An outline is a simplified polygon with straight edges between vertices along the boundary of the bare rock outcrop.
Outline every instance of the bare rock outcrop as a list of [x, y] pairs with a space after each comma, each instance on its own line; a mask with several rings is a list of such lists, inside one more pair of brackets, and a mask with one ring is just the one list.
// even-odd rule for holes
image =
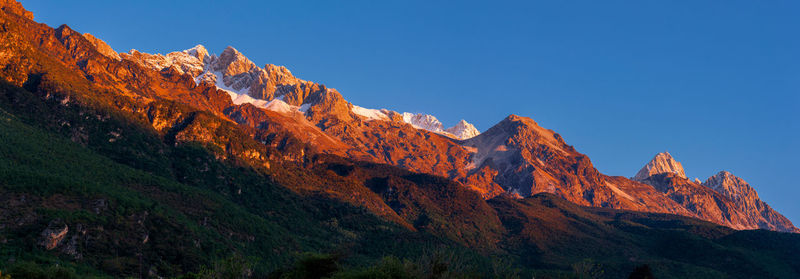
[[788, 219], [775, 211], [759, 198], [755, 190], [744, 180], [725, 171], [720, 172], [709, 178], [701, 184], [698, 179], [691, 180], [686, 177], [682, 165], [667, 152], [658, 153], [633, 179], [651, 185], [671, 199], [694, 213], [699, 218], [736, 229], [764, 229], [789, 232], [799, 232]]
[[49, 250], [55, 249], [65, 238], [69, 232], [69, 228], [66, 224], [59, 220], [52, 220], [48, 225], [46, 229], [42, 231], [41, 235], [41, 239], [39, 243], [42, 246], [46, 249]]
[[735, 207], [750, 219], [755, 220], [759, 228], [780, 231], [799, 232], [790, 220], [773, 209], [766, 203], [760, 199], [754, 188], [750, 186], [747, 182], [727, 171], [721, 171], [715, 175], [708, 178], [703, 185], [727, 197], [732, 200]]
[[17, 1], [13, 0], [0, 0], [0, 9], [8, 13], [15, 14], [26, 18], [32, 21], [34, 17], [33, 13], [25, 9], [22, 4]]
[[686, 176], [682, 165], [673, 158], [670, 153], [666, 152], [659, 153], [638, 172], [633, 178], [633, 179], [638, 181], [642, 181], [646, 179], [651, 176], [659, 174], [668, 173], [673, 173], [682, 178], [686, 178]]
[[97, 51], [106, 56], [117, 60], [121, 59], [120, 55], [115, 51], [104, 41], [97, 38], [89, 33], [84, 33], [83, 36], [96, 47]]

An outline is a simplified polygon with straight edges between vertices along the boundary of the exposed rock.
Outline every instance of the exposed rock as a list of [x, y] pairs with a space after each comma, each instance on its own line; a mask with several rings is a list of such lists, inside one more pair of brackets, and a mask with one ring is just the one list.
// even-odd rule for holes
[[418, 113], [416, 114], [407, 112], [402, 114], [403, 118], [403, 121], [410, 124], [416, 128], [427, 130], [433, 132], [440, 132], [444, 131], [442, 123], [435, 117], [431, 115]]
[[679, 177], [686, 178], [683, 167], [679, 162], [675, 161], [673, 157], [667, 152], [660, 152], [636, 174], [633, 179], [638, 181], [642, 181], [653, 175], [665, 173], [673, 173], [679, 176]]
[[68, 226], [59, 220], [52, 220], [49, 224], [45, 230], [41, 234], [40, 245], [45, 247], [46, 250], [51, 250], [57, 247], [62, 241], [66, 236], [69, 231]]
[[34, 20], [34, 16], [32, 12], [26, 10], [18, 1], [12, 0], [0, 0], [0, 9], [7, 13], [14, 14], [24, 17], [30, 20]]
[[80, 259], [84, 256], [78, 251], [79, 247], [78, 240], [79, 242], [80, 237], [86, 234], [86, 229], [80, 224], [77, 225], [76, 233], [73, 234], [65, 244], [61, 247], [60, 251], [66, 254], [71, 256], [76, 259]]
[[446, 129], [445, 131], [453, 135], [458, 139], [465, 140], [476, 136], [481, 133], [471, 124], [462, 119], [454, 126]]
[[666, 172], [650, 176], [641, 182], [651, 185], [662, 192], [668, 197], [679, 204], [696, 214], [698, 218], [737, 229], [752, 229], [757, 228], [757, 222], [751, 220], [734, 206], [732, 201], [728, 198], [710, 189], [672, 172]]
[[733, 201], [733, 205], [746, 215], [748, 219], [755, 220], [759, 228], [773, 230], [795, 232], [800, 232], [787, 218], [777, 212], [760, 199], [755, 189], [742, 179], [726, 171], [721, 171], [715, 175], [709, 178], [702, 184], [727, 197]]
[[696, 214], [699, 218], [737, 229], [764, 229], [793, 232], [797, 230], [788, 219], [776, 212], [760, 199], [754, 189], [743, 180], [725, 171], [719, 173], [711, 177], [701, 185], [699, 179], [692, 181], [685, 177], [682, 165], [666, 152], [659, 154], [641, 170], [634, 179], [651, 185], [679, 204]]
[[84, 33], [83, 36], [96, 47], [97, 51], [106, 56], [117, 60], [121, 59], [120, 55], [115, 51], [105, 42], [95, 37], [89, 33]]
[[256, 65], [236, 49], [230, 46], [229, 46], [220, 54], [218, 63], [216, 63], [212, 69], [215, 71], [223, 72], [222, 73], [227, 76], [234, 76], [240, 74], [249, 72], [257, 67]]
[[[594, 168], [588, 157], [578, 152], [556, 133], [538, 126], [532, 119], [512, 115], [485, 132], [464, 141], [454, 139], [457, 131], [446, 132], [435, 117], [422, 115], [411, 125], [403, 123], [403, 115], [394, 112], [379, 110], [386, 117], [384, 121], [366, 121], [339, 92], [317, 83], [297, 79], [284, 67], [269, 65], [259, 68], [235, 49], [227, 48], [218, 58], [201, 46], [165, 55], [142, 53], [134, 50], [120, 55], [121, 61], [109, 57], [100, 50], [98, 44], [65, 26], [53, 29], [31, 22], [23, 22], [9, 33], [24, 35], [17, 51], [24, 54], [22, 48], [33, 49], [61, 63], [55, 63], [77, 88], [101, 88], [129, 98], [133, 101], [111, 104], [117, 109], [138, 115], [166, 138], [169, 144], [195, 141], [218, 147], [221, 151], [218, 158], [229, 156], [262, 164], [269, 160], [301, 162], [318, 153], [337, 154], [359, 160], [391, 164], [413, 171], [437, 175], [457, 181], [488, 199], [498, 195], [527, 196], [542, 192], [551, 193], [580, 205], [680, 214], [704, 219], [737, 228], [758, 226], [736, 209], [730, 197], [685, 179], [681, 165], [670, 158], [655, 160], [642, 176], [649, 185], [622, 178], [603, 175]], [[0, 64], [14, 70], [5, 80], [20, 87], [35, 71], [31, 56], [0, 56]], [[230, 138], [233, 129], [242, 129], [249, 138]], [[264, 145], [239, 147], [237, 143], [255, 139]], [[463, 131], [470, 130], [465, 123], [459, 123]]]
[[[561, 136], [551, 130], [540, 127], [536, 122], [529, 118], [511, 115], [483, 133], [464, 142], [465, 146], [474, 149], [471, 161], [466, 167], [470, 172], [463, 182], [468, 185], [488, 180], [497, 184], [507, 192], [525, 197], [544, 192], [555, 194], [578, 205], [616, 208], [655, 212], [663, 212], [694, 216], [678, 204], [666, 198], [651, 187], [622, 178], [604, 176], [596, 170], [587, 156], [578, 152], [571, 146], [566, 144]], [[476, 181], [471, 178], [481, 178]]]

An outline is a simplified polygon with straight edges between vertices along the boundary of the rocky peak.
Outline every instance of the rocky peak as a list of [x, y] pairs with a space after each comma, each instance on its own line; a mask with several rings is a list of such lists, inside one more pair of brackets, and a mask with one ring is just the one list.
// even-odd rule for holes
[[673, 173], [682, 178], [687, 178], [681, 163], [677, 162], [668, 152], [660, 152], [636, 174], [633, 178], [633, 180], [641, 181], [645, 180], [651, 176], [659, 174], [668, 173]]
[[0, 0], [0, 9], [7, 13], [15, 14], [26, 18], [30, 20], [34, 19], [33, 13], [25, 9], [22, 4], [14, 0]]
[[415, 114], [406, 112], [402, 114], [403, 118], [403, 121], [410, 124], [416, 128], [430, 131], [440, 133], [444, 131], [442, 123], [435, 117], [431, 115], [419, 113]]
[[209, 53], [206, 48], [202, 45], [199, 44], [194, 47], [183, 51], [185, 53], [196, 58], [202, 62], [206, 62], [204, 61], [209, 58]]
[[240, 74], [249, 72], [255, 68], [257, 68], [257, 66], [240, 52], [231, 46], [228, 46], [220, 55], [217, 63], [214, 68], [215, 71], [221, 71], [224, 75], [228, 76], [232, 76]]
[[[311, 104], [306, 113], [312, 122], [320, 124], [328, 118], [332, 117], [336, 119], [348, 122], [353, 120], [353, 115], [351, 111], [351, 104], [348, 103], [338, 91], [332, 88], [325, 88], [323, 85], [321, 89], [308, 97], [307, 103]], [[324, 129], [328, 125], [317, 125]]]
[[174, 67], [179, 74], [187, 73], [193, 76], [196, 76], [203, 72], [205, 65], [201, 60], [194, 56], [189, 54], [191, 49], [179, 52], [171, 52], [166, 55], [158, 54], [150, 54], [133, 49], [126, 53], [121, 53], [120, 55], [122, 59], [131, 60], [136, 62], [145, 67], [157, 70], [161, 70], [167, 68]]
[[726, 171], [721, 171], [715, 175], [708, 178], [703, 184], [703, 185], [716, 191], [733, 199], [739, 197], [752, 195], [754, 198], [758, 198], [758, 196], [754, 189], [744, 180]]
[[276, 83], [282, 83], [286, 82], [293, 83], [299, 82], [285, 66], [279, 66], [272, 64], [265, 64], [264, 69], [267, 73], [269, 77], [274, 78]]
[[758, 228], [765, 229], [792, 232], [800, 232], [787, 218], [774, 210], [770, 206], [760, 199], [754, 188], [749, 185], [746, 181], [726, 171], [721, 171], [715, 175], [708, 178], [702, 185], [707, 187], [725, 196], [734, 202], [732, 205], [748, 216], [748, 218], [757, 222]]
[[509, 138], [509, 144], [516, 145], [521, 145], [532, 146], [535, 144], [547, 146], [553, 150], [559, 151], [563, 151], [566, 144], [563, 140], [560, 135], [549, 129], [546, 129], [540, 126], [532, 118], [512, 114], [482, 134], [506, 134]]
[[97, 38], [89, 33], [84, 33], [83, 36], [85, 38], [94, 45], [98, 52], [106, 56], [117, 60], [121, 59], [120, 55], [115, 51], [104, 41]]
[[471, 138], [476, 136], [481, 133], [471, 124], [462, 119], [456, 125], [445, 130], [447, 132], [451, 134], [457, 138], [463, 140]]

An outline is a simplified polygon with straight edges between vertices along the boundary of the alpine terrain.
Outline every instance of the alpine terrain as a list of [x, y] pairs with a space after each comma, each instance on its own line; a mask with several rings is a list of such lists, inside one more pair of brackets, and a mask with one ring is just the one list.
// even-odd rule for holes
[[161, 55], [132, 50], [118, 53], [99, 37], [62, 25], [55, 28], [34, 21], [34, 15], [14, 0], [0, 0], [0, 235], [0, 271], [15, 278], [108, 277], [261, 278], [622, 278], [644, 266], [659, 278], [800, 278], [800, 229], [758, 197], [756, 188], [725, 170], [701, 182], [688, 179], [681, 164], [667, 152], [659, 153], [631, 178], [603, 174], [565, 138], [528, 117], [510, 115], [482, 133], [464, 119], [448, 128], [430, 114], [367, 108], [350, 103], [339, 90], [297, 77], [286, 67], [269, 64], [260, 66], [232, 46], [215, 53], [201, 45]]

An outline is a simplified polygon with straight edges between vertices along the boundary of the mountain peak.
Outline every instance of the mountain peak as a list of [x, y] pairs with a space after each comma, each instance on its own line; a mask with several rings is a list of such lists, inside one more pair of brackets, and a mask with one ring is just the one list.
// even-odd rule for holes
[[679, 177], [686, 178], [684, 170], [681, 164], [674, 159], [670, 153], [665, 151], [657, 154], [654, 158], [641, 169], [633, 178], [634, 180], [641, 181], [646, 179], [653, 175], [665, 173], [673, 173], [679, 176]]
[[727, 197], [733, 201], [733, 205], [739, 209], [751, 219], [757, 220], [759, 228], [773, 230], [792, 232], [800, 232], [787, 218], [774, 210], [770, 206], [760, 199], [755, 189], [751, 186], [743, 179], [734, 175], [727, 171], [721, 171], [709, 178], [701, 184]]
[[98, 52], [108, 57], [113, 58], [117, 60], [121, 60], [120, 55], [115, 51], [105, 42], [89, 33], [84, 33], [83, 36], [85, 38], [94, 45]]
[[189, 49], [184, 50], [183, 52], [192, 56], [195, 57], [201, 61], [202, 61], [206, 60], [204, 59], [209, 56], [209, 52], [207, 50], [203, 45], [199, 44]]
[[402, 115], [403, 121], [410, 124], [416, 128], [422, 129], [438, 133], [444, 131], [443, 125], [435, 116], [427, 114], [419, 113], [414, 113], [404, 112]]
[[219, 62], [217, 66], [214, 70], [220, 71], [224, 70], [223, 73], [227, 76], [233, 76], [239, 74], [248, 72], [257, 67], [257, 66], [240, 52], [233, 47], [229, 46], [219, 55]]
[[739, 193], [743, 191], [748, 191], [752, 188], [747, 182], [740, 178], [727, 171], [723, 170], [712, 176], [707, 179], [703, 184], [703, 185], [708, 187], [720, 193], [733, 195]]
[[529, 117], [521, 116], [513, 114], [511, 114], [501, 121], [498, 125], [503, 125], [524, 126], [533, 127], [535, 128], [542, 129], [536, 121]]
[[26, 18], [30, 20], [34, 19], [33, 13], [25, 9], [22, 4], [17, 1], [13, 0], [0, 0], [0, 10], [9, 13], [18, 15]]
[[471, 138], [476, 136], [481, 133], [473, 125], [462, 119], [454, 126], [446, 129], [445, 131], [453, 135], [459, 139], [463, 140]]

